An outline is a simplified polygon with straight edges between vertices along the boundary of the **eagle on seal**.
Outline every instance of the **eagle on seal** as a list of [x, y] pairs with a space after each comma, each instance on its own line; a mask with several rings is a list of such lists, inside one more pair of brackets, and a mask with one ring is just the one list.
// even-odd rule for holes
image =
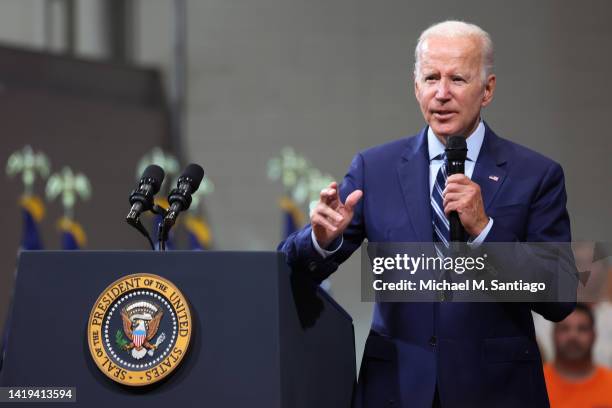
[[145, 356], [148, 350], [155, 350], [158, 345], [149, 343], [156, 336], [163, 314], [163, 310], [157, 305], [151, 302], [145, 301], [135, 301], [122, 308], [121, 313], [124, 333], [131, 342], [123, 346], [123, 350], [131, 351], [132, 356], [136, 359], [140, 359]]

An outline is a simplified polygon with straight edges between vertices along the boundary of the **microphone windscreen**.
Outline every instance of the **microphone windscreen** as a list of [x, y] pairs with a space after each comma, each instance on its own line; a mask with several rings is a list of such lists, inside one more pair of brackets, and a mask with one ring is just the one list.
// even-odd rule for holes
[[194, 191], [198, 189], [201, 182], [204, 176], [204, 169], [197, 164], [191, 162], [185, 169], [180, 178], [188, 177], [192, 180], [191, 185]]
[[142, 175], [141, 179], [150, 179], [153, 190], [152, 193], [155, 194], [158, 192], [165, 176], [164, 170], [160, 166], [152, 164], [146, 167]]
[[446, 149], [445, 149], [447, 157], [449, 161], [465, 161], [467, 156], [467, 147], [466, 138], [462, 136], [450, 136], [447, 140]]

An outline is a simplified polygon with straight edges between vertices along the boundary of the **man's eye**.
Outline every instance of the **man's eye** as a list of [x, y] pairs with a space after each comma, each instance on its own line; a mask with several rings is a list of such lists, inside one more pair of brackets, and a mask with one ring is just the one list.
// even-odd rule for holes
[[452, 78], [454, 82], [465, 82], [465, 80], [461, 77], [455, 76], [457, 77], [454, 77]]
[[432, 75], [429, 75], [425, 77], [425, 81], [432, 81], [436, 80], [436, 77]]

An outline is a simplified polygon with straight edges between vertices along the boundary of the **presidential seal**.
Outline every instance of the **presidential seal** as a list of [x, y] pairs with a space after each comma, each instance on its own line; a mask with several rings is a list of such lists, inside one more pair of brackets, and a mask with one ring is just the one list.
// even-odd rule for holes
[[149, 274], [132, 274], [124, 277], [114, 282], [103, 291], [96, 301], [89, 316], [87, 333], [90, 352], [98, 368], [113, 381], [130, 386], [143, 386], [152, 384], [166, 377], [179, 366], [187, 351], [192, 331], [192, 320], [187, 300], [174, 284], [160, 276]]

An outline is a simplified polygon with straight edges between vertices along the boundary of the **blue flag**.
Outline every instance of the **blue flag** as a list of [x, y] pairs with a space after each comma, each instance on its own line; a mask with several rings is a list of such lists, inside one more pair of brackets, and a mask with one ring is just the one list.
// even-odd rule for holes
[[[43, 245], [38, 225], [44, 217], [45, 209], [43, 202], [37, 196], [29, 195], [25, 195], [20, 199], [19, 203], [22, 210], [23, 224], [22, 236], [20, 250], [39, 250], [43, 249]], [[3, 330], [2, 339], [0, 346], [0, 371], [2, 370], [3, 362], [5, 355], [11, 321], [13, 303], [12, 305], [12, 298], [9, 304], [9, 313]]]
[[295, 201], [288, 197], [284, 196], [279, 201], [279, 205], [283, 212], [283, 238], [285, 238], [301, 228], [304, 222], [304, 216], [302, 212], [298, 206]]
[[62, 249], [67, 250], [75, 250], [82, 249], [86, 244], [86, 236], [84, 231], [81, 225], [73, 220], [62, 216], [58, 223], [58, 227], [61, 232], [61, 239]]
[[212, 244], [212, 234], [210, 228], [206, 222], [202, 217], [187, 216], [184, 223], [186, 229], [188, 234], [190, 249], [195, 250], [206, 250], [211, 248]]
[[44, 205], [38, 197], [31, 195], [25, 195], [20, 200], [20, 205], [22, 209], [23, 224], [23, 228], [21, 245], [21, 249], [26, 250], [38, 250], [43, 249], [43, 245], [38, 225], [44, 217], [45, 210]]

